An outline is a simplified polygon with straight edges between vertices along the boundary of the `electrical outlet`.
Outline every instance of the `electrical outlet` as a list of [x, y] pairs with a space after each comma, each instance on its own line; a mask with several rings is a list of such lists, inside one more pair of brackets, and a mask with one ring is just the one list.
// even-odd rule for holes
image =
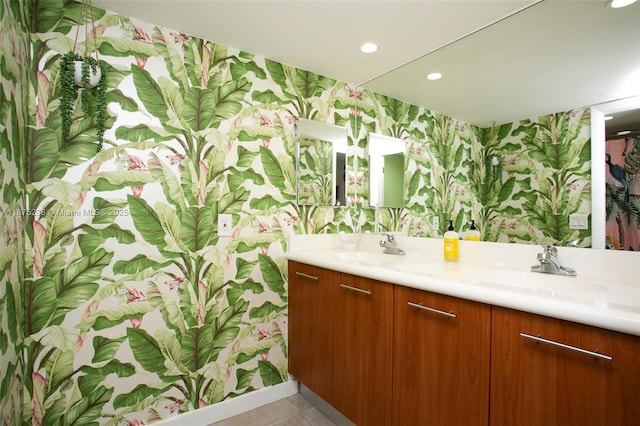
[[218, 214], [218, 236], [232, 236], [232, 216], [229, 214]]
[[586, 214], [571, 214], [569, 218], [569, 221], [570, 229], [588, 229], [588, 215]]

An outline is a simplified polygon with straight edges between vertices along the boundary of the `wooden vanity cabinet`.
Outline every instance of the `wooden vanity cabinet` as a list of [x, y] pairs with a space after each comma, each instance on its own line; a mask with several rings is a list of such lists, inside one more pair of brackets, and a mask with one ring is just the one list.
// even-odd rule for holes
[[333, 309], [335, 320], [333, 354], [334, 360], [333, 389], [334, 399], [333, 406], [357, 425], [391, 425], [391, 419], [393, 312], [393, 285], [348, 274], [339, 273], [337, 284], [338, 296], [333, 302]]
[[[493, 307], [492, 325], [491, 388], [490, 424], [496, 426], [521, 425], [604, 426], [640, 425], [640, 341], [639, 337], [499, 307]], [[610, 361], [575, 349], [575, 348], [612, 357]]]
[[395, 286], [395, 302], [393, 388], [393, 425], [487, 425], [489, 420], [489, 389], [491, 306], [466, 300], [400, 286]]
[[298, 380], [331, 405], [333, 401], [333, 384], [331, 378], [333, 374], [333, 360], [332, 353], [333, 341], [334, 307], [336, 296], [336, 272], [329, 270], [297, 262], [289, 261], [288, 266], [288, 370]]
[[640, 418], [640, 337], [396, 285], [289, 261], [289, 370], [292, 375], [357, 425], [450, 425], [537, 426], [637, 426]]

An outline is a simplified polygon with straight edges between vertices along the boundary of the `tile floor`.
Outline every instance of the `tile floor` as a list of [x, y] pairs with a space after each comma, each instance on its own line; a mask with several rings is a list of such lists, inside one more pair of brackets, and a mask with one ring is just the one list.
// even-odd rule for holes
[[335, 423], [325, 416], [310, 402], [303, 395], [297, 394], [292, 396], [263, 406], [222, 421], [217, 422], [208, 426], [319, 426], [335, 426]]

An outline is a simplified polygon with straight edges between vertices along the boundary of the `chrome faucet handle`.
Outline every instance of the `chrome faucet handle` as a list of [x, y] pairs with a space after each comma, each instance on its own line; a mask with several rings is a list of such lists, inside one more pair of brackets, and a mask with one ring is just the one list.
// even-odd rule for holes
[[544, 244], [542, 244], [543, 252], [536, 255], [539, 264], [531, 266], [531, 271], [535, 272], [539, 272], [559, 275], [576, 276], [576, 271], [561, 265], [558, 256], [558, 249], [548, 242]]
[[406, 254], [404, 250], [399, 248], [395, 239], [393, 235], [386, 233], [382, 233], [381, 235], [385, 236], [387, 240], [380, 240], [379, 245], [384, 248], [384, 253], [387, 254], [402, 255]]
[[395, 242], [395, 240], [394, 236], [388, 233], [382, 233], [381, 235], [386, 237], [388, 242], [393, 243]]

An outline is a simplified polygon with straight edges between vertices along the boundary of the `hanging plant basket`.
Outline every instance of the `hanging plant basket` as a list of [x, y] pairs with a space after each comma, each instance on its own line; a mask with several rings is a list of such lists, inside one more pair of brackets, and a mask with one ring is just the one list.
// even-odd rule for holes
[[75, 83], [78, 87], [85, 88], [95, 88], [101, 80], [102, 74], [102, 70], [100, 66], [95, 66], [85, 61], [77, 60], [73, 62], [74, 68], [74, 79]]
[[[82, 7], [78, 24], [85, 26], [85, 48], [84, 55], [80, 56], [76, 51], [80, 30], [76, 31], [73, 50], [62, 55], [60, 62], [59, 76], [60, 86], [60, 103], [62, 143], [63, 147], [69, 142], [73, 113], [79, 103], [84, 116], [95, 116], [96, 134], [98, 144], [97, 151], [101, 151], [104, 140], [105, 121], [107, 116], [106, 87], [106, 75], [105, 68], [98, 57], [96, 35], [91, 4], [91, 0], [82, 0]], [[89, 37], [89, 24], [92, 28], [94, 53], [95, 57], [88, 52], [86, 41]]]
[[62, 55], [60, 67], [60, 111], [62, 118], [61, 130], [63, 145], [69, 141], [72, 118], [78, 100], [78, 96], [80, 92], [80, 108], [85, 115], [95, 114], [96, 120], [96, 133], [99, 152], [102, 148], [105, 122], [107, 114], [106, 110], [107, 106], [105, 89], [106, 85], [106, 74], [103, 66], [94, 58], [89, 56], [84, 58], [72, 51]]

